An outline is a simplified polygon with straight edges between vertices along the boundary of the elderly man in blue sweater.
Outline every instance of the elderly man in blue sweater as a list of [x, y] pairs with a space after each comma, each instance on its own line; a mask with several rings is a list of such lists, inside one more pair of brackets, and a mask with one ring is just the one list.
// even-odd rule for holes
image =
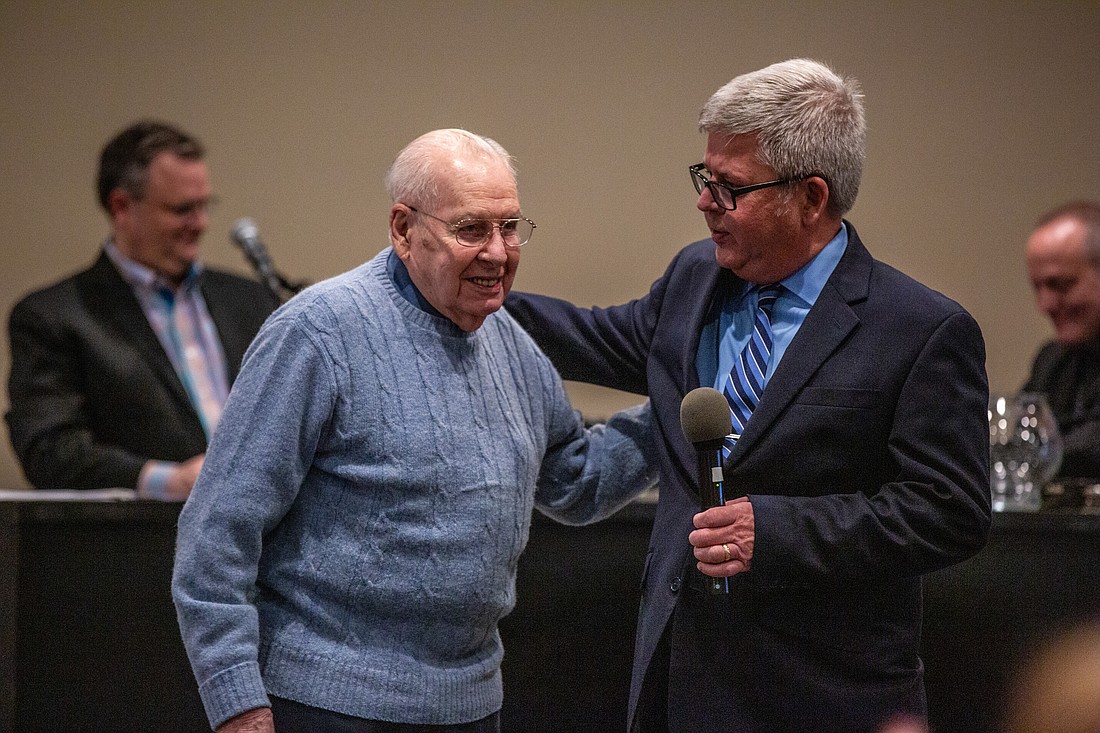
[[643, 449], [649, 425], [647, 404], [613, 416], [605, 426], [585, 429], [548, 360], [501, 307], [535, 224], [521, 214], [512, 160], [497, 142], [462, 130], [436, 130], [415, 140], [399, 154], [387, 176], [390, 246], [358, 268], [307, 289], [271, 316], [246, 355], [198, 481], [180, 516], [173, 591], [182, 633], [210, 722], [219, 731], [498, 731], [502, 700], [500, 620], [514, 605], [516, 564], [527, 540], [533, 506], [561, 522], [580, 524], [606, 517], [656, 481]]

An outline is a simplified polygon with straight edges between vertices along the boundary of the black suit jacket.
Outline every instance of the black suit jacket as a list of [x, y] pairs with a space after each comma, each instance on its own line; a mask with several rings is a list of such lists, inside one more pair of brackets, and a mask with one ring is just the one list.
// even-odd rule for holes
[[1041, 348], [1033, 363], [1031, 373], [1024, 387], [1024, 391], [1046, 394], [1064, 442], [1064, 454], [1058, 473], [1060, 477], [1100, 480], [1100, 339], [1086, 344], [1067, 346], [1050, 341]]
[[847, 250], [786, 352], [724, 470], [727, 494], [749, 494], [755, 517], [755, 551], [750, 571], [733, 578], [729, 597], [711, 598], [690, 589], [694, 563], [687, 537], [699, 507], [696, 452], [683, 435], [679, 420], [680, 401], [700, 384], [695, 363], [701, 330], [713, 317], [716, 299], [736, 283], [736, 276], [716, 265], [712, 240], [683, 248], [645, 297], [614, 308], [581, 309], [559, 300], [514, 292], [506, 307], [534, 336], [565, 377], [649, 395], [653, 405], [661, 490], [644, 575], [630, 702], [631, 720], [658, 640], [667, 627], [672, 638], [669, 725], [674, 730], [785, 731], [872, 731], [894, 711], [925, 711], [919, 644], [921, 610], [920, 575], [969, 557], [985, 543], [989, 525], [987, 394], [983, 340], [977, 324], [959, 305], [872, 258], [849, 223], [849, 237]]
[[[27, 296], [14, 306], [9, 323], [12, 364], [9, 383], [10, 409], [6, 416], [12, 444], [29, 481], [37, 488], [76, 489], [135, 486], [141, 466], [149, 459], [181, 461], [206, 451], [206, 439], [198, 415], [133, 292], [106, 255], [102, 253], [90, 268]], [[277, 303], [268, 290], [255, 281], [207, 269], [201, 274], [200, 287], [224, 349], [231, 383], [235, 377], [246, 348]]]

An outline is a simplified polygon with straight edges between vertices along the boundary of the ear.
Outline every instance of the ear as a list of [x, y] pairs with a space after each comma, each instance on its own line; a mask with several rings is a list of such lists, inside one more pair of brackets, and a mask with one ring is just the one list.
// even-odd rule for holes
[[403, 261], [407, 259], [411, 246], [407, 236], [410, 226], [410, 211], [404, 204], [394, 204], [390, 211], [389, 224], [389, 236], [390, 242], [397, 254]]
[[828, 183], [822, 178], [818, 176], [813, 176], [805, 180], [805, 198], [803, 204], [803, 219], [808, 224], [812, 224], [827, 216], [827, 206], [830, 195]]
[[114, 188], [108, 195], [107, 202], [109, 217], [114, 220], [127, 215], [132, 208], [134, 200], [128, 191], [122, 188]]

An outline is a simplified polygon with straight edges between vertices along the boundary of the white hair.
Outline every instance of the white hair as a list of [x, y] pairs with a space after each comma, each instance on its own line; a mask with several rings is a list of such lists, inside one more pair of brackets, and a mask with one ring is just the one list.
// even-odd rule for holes
[[461, 129], [451, 128], [431, 131], [420, 136], [407, 145], [397, 156], [387, 172], [384, 180], [387, 191], [393, 203], [401, 202], [420, 207], [439, 196], [438, 172], [435, 168], [436, 154], [440, 152], [460, 152], [503, 162], [515, 181], [516, 173], [512, 157], [496, 140]]

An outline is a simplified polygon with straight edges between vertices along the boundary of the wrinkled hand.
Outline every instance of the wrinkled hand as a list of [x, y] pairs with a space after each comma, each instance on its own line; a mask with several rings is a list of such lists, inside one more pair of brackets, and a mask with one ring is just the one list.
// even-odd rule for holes
[[693, 516], [695, 530], [690, 533], [688, 538], [694, 549], [698, 569], [706, 575], [714, 577], [728, 577], [749, 570], [753, 555], [755, 531], [753, 508], [746, 496], [728, 501], [724, 506], [710, 508]]
[[216, 733], [275, 733], [271, 708], [262, 707], [250, 710], [233, 717], [226, 721], [216, 729]]

